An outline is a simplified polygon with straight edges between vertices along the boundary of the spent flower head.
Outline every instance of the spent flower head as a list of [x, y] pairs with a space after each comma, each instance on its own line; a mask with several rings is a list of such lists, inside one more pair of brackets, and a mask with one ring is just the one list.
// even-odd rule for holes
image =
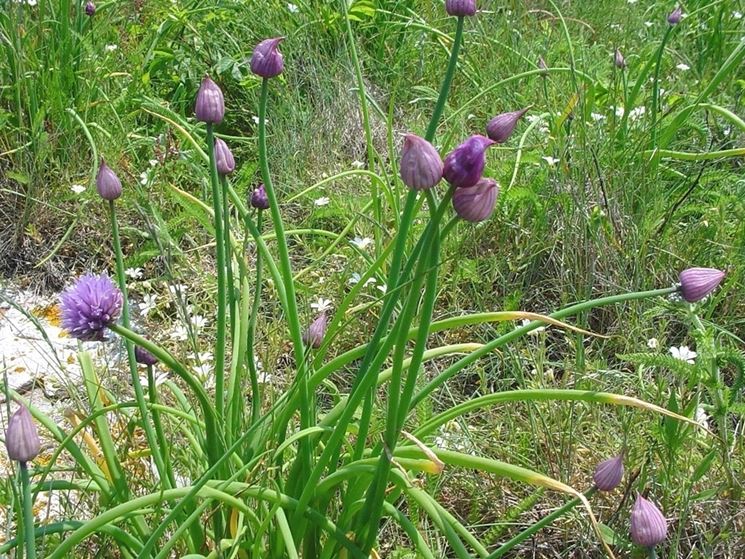
[[86, 274], [77, 279], [74, 285], [61, 295], [62, 325], [73, 337], [85, 341], [104, 341], [104, 333], [107, 327], [113, 324], [119, 318], [124, 300], [121, 292], [106, 274], [98, 275]]
[[135, 346], [135, 359], [137, 363], [142, 364], [148, 366], [154, 366], [158, 361], [156, 357], [151, 353], [145, 349], [139, 346]]

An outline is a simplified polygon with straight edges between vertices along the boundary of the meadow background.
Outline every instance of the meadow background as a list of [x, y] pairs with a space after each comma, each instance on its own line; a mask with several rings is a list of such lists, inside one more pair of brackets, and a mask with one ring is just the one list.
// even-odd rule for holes
[[[728, 443], [637, 410], [557, 402], [509, 404], [467, 415], [443, 429], [435, 443], [527, 466], [577, 487], [586, 487], [596, 462], [627, 448], [627, 476], [620, 490], [593, 502], [610, 540], [623, 547], [628, 531], [628, 510], [636, 489], [649, 486], [670, 520], [670, 538], [660, 557], [742, 557], [745, 553], [743, 410], [745, 228], [744, 5], [739, 0], [685, 1], [683, 21], [671, 30], [665, 18], [676, 4], [641, 0], [479, 0], [479, 14], [466, 20], [463, 52], [436, 143], [444, 154], [498, 113], [532, 106], [508, 143], [491, 149], [486, 173], [502, 185], [494, 216], [482, 225], [460, 223], [443, 247], [442, 280], [434, 314], [439, 319], [480, 311], [517, 310], [546, 313], [585, 298], [672, 285], [681, 269], [702, 265], [728, 271], [723, 285], [699, 310], [716, 352], [702, 354], [721, 363], [722, 378], [733, 394], [724, 418], [731, 435]], [[426, 0], [355, 0], [344, 12], [339, 1], [222, 1], [146, 0], [100, 2], [92, 19], [71, 1], [3, 2], [0, 6], [0, 267], [4, 287], [56, 294], [82, 271], [114, 269], [105, 210], [94, 189], [95, 158], [102, 155], [122, 180], [121, 231], [137, 325], [209, 376], [209, 361], [198, 339], [212, 335], [215, 282], [210, 224], [171, 187], [206, 199], [209, 175], [192, 141], [194, 98], [205, 72], [220, 85], [230, 108], [217, 132], [230, 143], [238, 165], [232, 184], [244, 199], [258, 185], [257, 124], [259, 85], [246, 63], [259, 39], [282, 35], [286, 71], [273, 85], [268, 123], [270, 162], [290, 237], [302, 322], [310, 323], [318, 307], [339, 301], [376, 256], [378, 238], [394, 224], [395, 207], [378, 224], [370, 210], [370, 180], [351, 171], [370, 168], [393, 176], [404, 133], [425, 129], [444, 72], [454, 28], [440, 1]], [[601, 308], [578, 316], [575, 325], [610, 337], [601, 339], [549, 328], [511, 344], [455, 377], [423, 405], [422, 417], [483, 394], [517, 388], [575, 388], [628, 394], [706, 422], [712, 411], [700, 357], [689, 367], [676, 362], [670, 347], [702, 352], [681, 304], [663, 298]], [[466, 469], [447, 469], [422, 485], [491, 548], [562, 503], [562, 496]], [[594, 557], [600, 552], [579, 508], [513, 551], [515, 557]], [[260, 312], [256, 341], [269, 390], [284, 390], [288, 346], [279, 305], [268, 297]], [[330, 356], [365, 342], [375, 324], [382, 284], [366, 286]], [[512, 322], [432, 335], [437, 343], [485, 342], [516, 327]], [[406, 538], [394, 525], [383, 525], [379, 553], [385, 557], [415, 557]], [[660, 114], [651, 115], [654, 66], [664, 34], [669, 33], [659, 65]], [[415, 520], [442, 558], [451, 556], [447, 545], [423, 516]], [[110, 369], [106, 382], [114, 394], [128, 395], [127, 378]], [[359, 59], [369, 121], [364, 127], [354, 57]], [[103, 541], [91, 541], [86, 556], [107, 557]], [[539, 58], [566, 71], [543, 75], [537, 65]], [[425, 374], [434, 374], [448, 363], [427, 361]], [[612, 64], [616, 47], [624, 54], [625, 70]], [[11, 502], [10, 481], [4, 481], [0, 501]], [[653, 136], [662, 151], [649, 151]], [[348, 377], [335, 379], [342, 392]]]

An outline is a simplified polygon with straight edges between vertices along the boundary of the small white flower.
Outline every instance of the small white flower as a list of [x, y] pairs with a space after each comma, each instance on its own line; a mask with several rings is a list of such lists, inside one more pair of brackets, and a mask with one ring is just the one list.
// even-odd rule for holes
[[591, 118], [596, 122], [603, 120], [606, 118], [605, 115], [597, 113], [591, 113]]
[[645, 114], [645, 107], [641, 106], [631, 110], [629, 113], [629, 120], [633, 121], [637, 120], [642, 116]]
[[261, 371], [257, 376], [257, 382], [260, 384], [271, 384], [273, 381], [273, 377], [271, 374]]
[[181, 325], [182, 324], [177, 324], [173, 329], [170, 335], [171, 339], [178, 341], [183, 341], [187, 340], [189, 335], [188, 331], [185, 326]]
[[86, 190], [86, 187], [82, 185], [78, 184], [72, 184], [70, 188], [74, 194], [80, 194]]
[[157, 294], [144, 294], [142, 302], [138, 304], [138, 306], [143, 315], [147, 316], [157, 307], [156, 302], [157, 298]]
[[349, 242], [360, 250], [364, 250], [373, 243], [373, 239], [366, 237], [362, 238], [362, 237], [357, 236]]
[[197, 363], [204, 363], [213, 361], [213, 356], [211, 352], [200, 352], [198, 353], [191, 353], [188, 357], [193, 361]]
[[694, 421], [704, 428], [709, 429], [708, 416], [706, 412], [702, 406], [698, 406], [695, 412]]
[[321, 297], [320, 296], [316, 302], [310, 304], [310, 307], [320, 313], [329, 310], [332, 306], [332, 301]]
[[654, 26], [654, 22], [650, 21], [645, 21], [644, 24], [647, 28]]
[[632, 4], [638, 3], [636, 2], [639, 0], [627, 0], [627, 3]]
[[314, 205], [319, 207], [328, 205], [330, 203], [330, 199], [327, 197], [320, 197], [314, 201]]
[[[164, 371], [157, 374], [154, 379], [156, 387], [162, 385], [165, 381], [169, 379], [169, 375], [168, 371]], [[148, 386], [148, 381], [147, 377], [140, 376], [140, 382], [142, 386]]]
[[364, 167], [365, 163], [361, 161], [357, 160], [356, 160], [352, 162], [351, 165], [354, 169], [361, 169]]
[[542, 159], [546, 161], [548, 165], [552, 167], [559, 163], [560, 159], [551, 157], [552, 156], [543, 156]]
[[156, 159], [150, 159], [149, 162], [150, 166], [153, 167], [154, 167], [159, 164], [159, 161]]
[[148, 185], [149, 177], [147, 171], [140, 173], [140, 184], [144, 186]]
[[653, 337], [653, 338], [648, 339], [647, 343], [647, 347], [651, 349], [656, 349], [659, 347], [659, 343], [657, 339]]
[[118, 45], [114, 44], [109, 44], [105, 46], [104, 49], [107, 52], [113, 52], [117, 50], [118, 49]]
[[200, 330], [204, 328], [208, 323], [207, 319], [201, 315], [193, 315], [190, 319], [193, 326], [196, 330]]
[[732, 14], [732, 17], [737, 20], [742, 19], [743, 15], [742, 13], [738, 11], [734, 11]]
[[137, 267], [139, 268], [129, 268], [124, 271], [125, 275], [132, 279], [141, 279], [143, 276], [143, 272], [142, 268]]
[[291, 13], [297, 13], [300, 11], [299, 10], [298, 6], [292, 3], [288, 3], [287, 6], [288, 11]]
[[688, 71], [690, 68], [691, 67], [684, 63], [681, 63], [676, 65], [676, 68], [682, 71]]
[[621, 30], [622, 28], [623, 27], [619, 24], [613, 23], [615, 24], [611, 24], [610, 27], [611, 28], [615, 30]]
[[212, 367], [209, 363], [203, 363], [199, 365], [194, 367], [193, 366], [194, 372], [195, 371], [202, 382], [206, 381], [211, 377]]
[[[259, 116], [253, 116], [252, 119], [254, 122], [254, 123], [258, 125], [260, 123], [260, 119]], [[265, 117], [265, 124], [267, 124], [268, 125], [270, 121], [269, 119]]]
[[[535, 336], [539, 334], [541, 332], [546, 330], [546, 326], [540, 326], [528, 332], [528, 335]], [[529, 325], [532, 321], [528, 319], [523, 319], [521, 322], [521, 327]]]
[[[353, 273], [348, 281], [349, 285], [354, 285], [360, 282], [361, 280], [361, 274], [360, 274], [356, 272], [354, 273]], [[373, 277], [371, 277], [366, 280], [364, 285], [366, 286], [370, 284], [375, 284], [377, 280]]]
[[690, 364], [694, 364], [697, 353], [694, 351], [690, 350], [688, 346], [684, 346], [676, 347], [672, 346], [669, 350], [672, 356], [677, 359], [685, 361]]

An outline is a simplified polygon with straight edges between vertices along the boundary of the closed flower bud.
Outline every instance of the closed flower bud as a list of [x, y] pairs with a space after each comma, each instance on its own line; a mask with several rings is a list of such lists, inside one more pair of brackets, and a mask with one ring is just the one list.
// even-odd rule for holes
[[95, 15], [96, 8], [95, 4], [91, 1], [89, 0], [85, 5], [85, 11], [86, 15], [91, 16]]
[[488, 138], [480, 135], [474, 135], [461, 144], [445, 157], [444, 163], [443, 176], [451, 185], [460, 188], [465, 188], [473, 186], [480, 180], [485, 166], [485, 152], [487, 148], [496, 142]]
[[261, 41], [254, 49], [250, 62], [251, 71], [255, 74], [263, 78], [272, 78], [282, 73], [284, 65], [283, 56], [278, 49], [279, 44], [285, 37], [278, 37]]
[[512, 134], [518, 122], [527, 112], [530, 108], [526, 108], [518, 111], [508, 112], [500, 114], [492, 118], [487, 125], [486, 129], [488, 137], [498, 143], [504, 143]]
[[434, 146], [426, 140], [414, 134], [406, 134], [400, 162], [400, 175], [403, 182], [409, 187], [415, 190], [425, 190], [433, 187], [440, 182], [443, 172], [443, 162]]
[[8, 457], [12, 460], [24, 463], [32, 460], [40, 453], [40, 442], [35, 424], [29, 411], [25, 405], [21, 404], [17, 411], [10, 418], [6, 434], [5, 441]]
[[630, 527], [631, 537], [634, 543], [645, 548], [651, 548], [661, 543], [665, 540], [667, 533], [667, 522], [663, 514], [655, 504], [638, 494], [637, 498], [632, 510], [631, 515]]
[[270, 203], [266, 191], [264, 184], [260, 184], [251, 194], [250, 203], [252, 207], [262, 210], [268, 209], [270, 207]]
[[148, 366], [152, 366], [158, 363], [157, 358], [145, 349], [139, 346], [135, 346], [135, 359], [137, 363]]
[[615, 49], [614, 56], [614, 64], [617, 68], [622, 69], [626, 68], [626, 64], [625, 59], [619, 49]]
[[235, 168], [235, 161], [231, 151], [225, 142], [221, 138], [216, 138], [214, 146], [214, 154], [217, 170], [220, 175], [227, 175], [233, 172]]
[[476, 0], [446, 0], [445, 4], [446, 12], [451, 16], [473, 16], [476, 12]]
[[488, 178], [482, 178], [477, 184], [472, 187], [464, 188], [457, 188], [454, 193], [452, 203], [457, 215], [466, 220], [472, 222], [479, 222], [487, 220], [493, 213], [499, 191], [499, 187], [495, 180]]
[[317, 317], [303, 334], [302, 339], [304, 344], [312, 348], [317, 348], [321, 346], [324, 338], [327, 326], [327, 317], [324, 311]]
[[667, 20], [670, 25], [677, 25], [681, 21], [683, 14], [682, 9], [679, 5], [667, 16]]
[[205, 76], [198, 91], [195, 109], [195, 114], [198, 121], [209, 123], [219, 124], [224, 118], [225, 109], [223, 93], [217, 84], [207, 76]]
[[548, 73], [548, 71], [547, 73], [548, 67], [543, 57], [539, 55], [538, 59], [537, 64], [539, 70], [541, 70], [541, 75], [545, 77]]
[[601, 462], [597, 465], [594, 472], [593, 479], [596, 487], [602, 491], [611, 491], [617, 487], [620, 483], [624, 474], [623, 455], [619, 455]]
[[679, 276], [682, 295], [685, 300], [692, 303], [701, 300], [713, 291], [721, 282], [726, 274], [722, 271], [710, 268], [690, 268], [681, 272]]
[[115, 200], [121, 196], [122, 192], [122, 186], [120, 180], [110, 167], [107, 166], [105, 162], [102, 159], [101, 162], [96, 179], [96, 185], [97, 191], [102, 198], [109, 201]]

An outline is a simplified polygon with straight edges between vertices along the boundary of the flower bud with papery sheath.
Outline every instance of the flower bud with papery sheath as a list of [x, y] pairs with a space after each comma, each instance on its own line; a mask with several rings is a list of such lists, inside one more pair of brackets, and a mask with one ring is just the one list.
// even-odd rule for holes
[[224, 141], [216, 137], [214, 147], [214, 154], [217, 170], [220, 175], [227, 175], [232, 173], [235, 168], [235, 161], [232, 152]]
[[406, 134], [400, 164], [400, 175], [403, 182], [409, 187], [415, 190], [425, 190], [433, 187], [440, 182], [443, 172], [443, 162], [438, 152], [430, 142], [414, 134]]
[[96, 179], [96, 185], [97, 191], [102, 198], [109, 201], [115, 200], [121, 196], [122, 192], [122, 186], [120, 180], [110, 167], [107, 166], [105, 162], [102, 159], [100, 165]]
[[262, 210], [268, 209], [270, 206], [269, 200], [264, 184], [260, 184], [251, 194], [250, 203], [252, 207]]
[[327, 317], [324, 311], [317, 317], [303, 334], [302, 339], [304, 344], [315, 349], [321, 346], [326, 332], [327, 324]]
[[615, 49], [614, 54], [614, 64], [617, 68], [622, 69], [626, 68], [626, 64], [625, 59], [619, 49]]
[[518, 122], [527, 112], [530, 108], [526, 108], [521, 110], [499, 114], [491, 119], [487, 125], [486, 129], [488, 137], [498, 143], [504, 143], [512, 134]]
[[715, 290], [724, 278], [725, 272], [716, 269], [695, 267], [682, 271], [679, 276], [681, 293], [683, 297], [686, 301], [691, 303], [699, 301]]
[[499, 187], [495, 180], [488, 178], [482, 178], [477, 184], [472, 187], [464, 188], [457, 188], [454, 193], [452, 203], [457, 215], [466, 220], [472, 222], [479, 222], [487, 220], [492, 214], [494, 210], [496, 201], [499, 191]]
[[485, 165], [485, 150], [495, 142], [487, 137], [479, 135], [474, 135], [454, 149], [444, 160], [443, 177], [452, 185], [459, 188], [473, 187], [481, 178]]
[[79, 278], [74, 285], [61, 295], [62, 326], [72, 336], [83, 341], [103, 341], [106, 328], [112, 324], [119, 318], [123, 303], [123, 297], [121, 292], [107, 275], [98, 276], [87, 274]]
[[682, 7], [678, 6], [667, 16], [667, 20], [670, 25], [677, 25], [681, 21], [683, 14]]
[[624, 472], [623, 459], [623, 454], [619, 455], [599, 463], [596, 467], [593, 475], [593, 479], [597, 488], [602, 491], [611, 491], [619, 485], [623, 477]]
[[223, 93], [219, 87], [209, 76], [205, 76], [198, 91], [195, 109], [195, 114], [198, 121], [208, 123], [219, 124], [224, 118], [225, 109]]
[[279, 44], [285, 37], [277, 37], [261, 41], [254, 49], [250, 62], [250, 67], [252, 72], [257, 75], [264, 78], [272, 78], [282, 73], [284, 65], [283, 56], [278, 49]]
[[158, 361], [155, 356], [145, 349], [139, 346], [135, 346], [134, 353], [135, 351], [135, 359], [137, 363], [148, 366], [154, 366]]
[[476, 0], [446, 0], [445, 5], [446, 12], [451, 16], [472, 16], [476, 14]]
[[631, 515], [630, 527], [631, 537], [634, 543], [645, 548], [651, 548], [661, 543], [665, 540], [667, 533], [667, 522], [663, 514], [655, 504], [638, 494], [632, 510]]
[[10, 418], [5, 438], [5, 443], [9, 459], [24, 463], [31, 461], [40, 453], [40, 442], [35, 424], [31, 414], [25, 405], [21, 404], [17, 411]]

